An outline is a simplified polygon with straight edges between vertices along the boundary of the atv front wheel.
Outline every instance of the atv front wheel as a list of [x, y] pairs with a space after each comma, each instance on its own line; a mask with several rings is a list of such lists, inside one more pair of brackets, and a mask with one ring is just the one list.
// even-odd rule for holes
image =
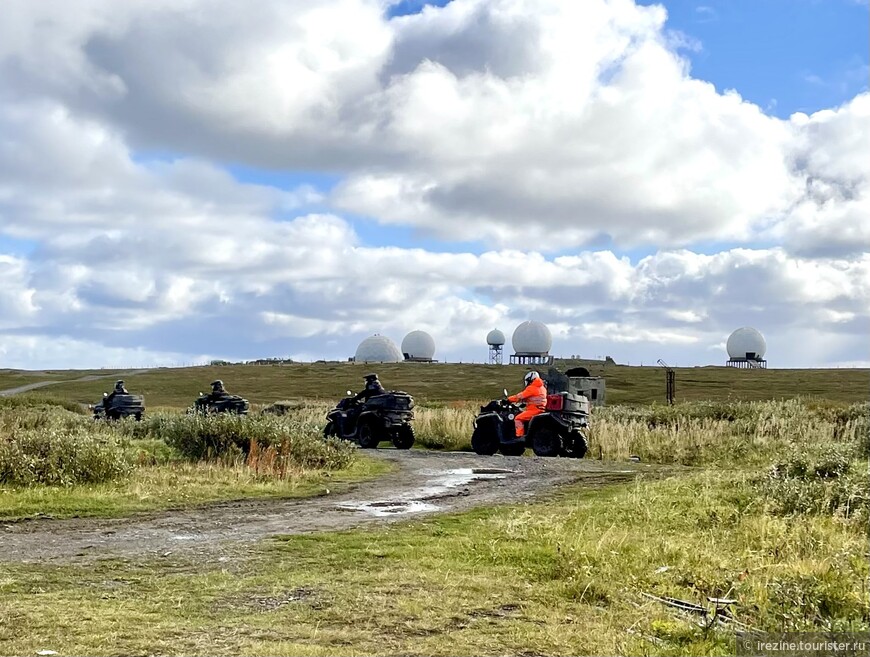
[[358, 433], [360, 447], [366, 449], [374, 449], [378, 447], [380, 440], [377, 429], [372, 421], [365, 421], [359, 426]]
[[531, 439], [533, 451], [537, 456], [546, 457], [556, 457], [560, 455], [562, 451], [562, 439], [558, 432], [549, 427], [545, 426], [534, 430]]
[[489, 431], [484, 426], [477, 426], [474, 430], [471, 440], [471, 445], [473, 450], [476, 454], [490, 456], [495, 454], [499, 448], [499, 440], [495, 432]]
[[330, 438], [337, 437], [338, 434], [335, 425], [334, 421], [329, 421], [326, 425], [323, 430], [323, 434], [324, 438]]
[[393, 437], [392, 441], [395, 448], [403, 450], [409, 449], [413, 446], [415, 439], [413, 428], [409, 425], [403, 425], [397, 429]]
[[588, 450], [588, 441], [585, 435], [582, 432], [576, 431], [571, 434], [573, 445], [569, 456], [576, 458], [583, 458]]

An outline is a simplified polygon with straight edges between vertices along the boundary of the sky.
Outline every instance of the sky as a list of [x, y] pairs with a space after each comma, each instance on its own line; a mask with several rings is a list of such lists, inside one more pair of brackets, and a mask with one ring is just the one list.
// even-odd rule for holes
[[553, 335], [552, 354], [652, 365], [660, 358], [679, 366], [724, 364], [726, 339], [733, 329], [751, 325], [764, 333], [770, 367], [869, 367], [870, 361], [870, 95], [868, 91], [868, 2], [859, 0], [584, 0], [439, 0], [261, 0], [255, 10], [231, 0], [5, 1], [0, 31], [0, 368], [145, 367], [273, 357], [345, 360], [372, 333], [400, 342], [413, 329], [433, 335], [439, 361], [485, 362], [487, 332], [496, 326], [507, 334], [528, 318], [547, 323]]

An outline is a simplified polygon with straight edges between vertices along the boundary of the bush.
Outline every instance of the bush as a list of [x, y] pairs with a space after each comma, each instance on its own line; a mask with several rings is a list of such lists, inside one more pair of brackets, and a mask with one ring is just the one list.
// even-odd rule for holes
[[34, 394], [26, 394], [7, 397], [0, 397], [0, 414], [7, 411], [34, 410], [40, 410], [46, 412], [50, 412], [61, 409], [80, 415], [89, 415], [89, 410], [83, 405], [75, 402]]
[[755, 481], [756, 490], [766, 499], [771, 512], [780, 515], [788, 515], [804, 513], [821, 514], [834, 514], [849, 518], [870, 508], [870, 484], [867, 479], [866, 464], [856, 459], [855, 444], [831, 445], [814, 452], [796, 449], [785, 459], [773, 465]]
[[236, 458], [273, 449], [287, 464], [301, 468], [341, 469], [348, 466], [354, 458], [355, 448], [351, 444], [341, 441], [323, 439], [320, 427], [308, 417], [264, 415], [254, 416], [242, 416], [227, 414], [205, 415], [167, 415], [150, 416], [136, 426], [129, 424], [118, 424], [118, 430], [134, 434], [139, 438], [150, 437], [162, 439], [188, 459]]
[[0, 436], [0, 483], [23, 486], [42, 484], [67, 486], [76, 484], [101, 482], [117, 478], [130, 473], [132, 466], [124, 446], [118, 438], [88, 431], [82, 428], [67, 428], [56, 426], [36, 429], [25, 429], [10, 435]]

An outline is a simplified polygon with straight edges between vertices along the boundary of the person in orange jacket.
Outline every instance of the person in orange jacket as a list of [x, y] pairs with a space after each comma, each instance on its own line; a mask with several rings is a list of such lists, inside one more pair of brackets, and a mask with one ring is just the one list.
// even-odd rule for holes
[[521, 439], [525, 434], [526, 422], [530, 421], [534, 416], [544, 412], [546, 406], [547, 392], [544, 382], [537, 371], [530, 371], [524, 377], [525, 388], [522, 392], [508, 397], [508, 401], [515, 403], [521, 402], [525, 404], [524, 410], [515, 417], [516, 436]]

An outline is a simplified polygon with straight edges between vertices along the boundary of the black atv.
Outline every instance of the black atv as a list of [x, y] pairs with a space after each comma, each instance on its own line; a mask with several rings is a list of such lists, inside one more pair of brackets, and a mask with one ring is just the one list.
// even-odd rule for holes
[[200, 393], [199, 397], [195, 400], [193, 405], [187, 412], [197, 414], [230, 413], [240, 415], [247, 415], [249, 410], [249, 401], [237, 395], [233, 395], [226, 393], [216, 396], [213, 394], [204, 394]]
[[381, 441], [388, 440], [392, 442], [396, 449], [410, 449], [416, 441], [411, 423], [414, 417], [414, 402], [412, 396], [402, 391], [389, 391], [383, 394], [371, 396], [366, 402], [355, 402], [348, 390], [348, 396], [338, 402], [335, 408], [327, 413], [327, 424], [323, 431], [324, 437], [336, 437], [355, 442], [362, 448], [377, 448]]
[[533, 417], [529, 423], [525, 437], [517, 438], [514, 419], [521, 411], [520, 406], [507, 401], [507, 391], [504, 391], [505, 397], [481, 407], [479, 414], [475, 421], [471, 442], [473, 451], [481, 455], [493, 455], [498, 451], [507, 456], [521, 456], [527, 447], [531, 447], [537, 456], [566, 456], [582, 458], [588, 449], [588, 441], [582, 430], [588, 426], [589, 406], [585, 397], [564, 392], [548, 396], [545, 411]]
[[103, 393], [103, 399], [98, 403], [90, 407], [93, 413], [94, 419], [106, 419], [115, 420], [127, 417], [134, 417], [138, 422], [142, 417], [145, 411], [144, 396], [125, 393], [115, 393], [111, 399], [108, 398], [108, 393]]

